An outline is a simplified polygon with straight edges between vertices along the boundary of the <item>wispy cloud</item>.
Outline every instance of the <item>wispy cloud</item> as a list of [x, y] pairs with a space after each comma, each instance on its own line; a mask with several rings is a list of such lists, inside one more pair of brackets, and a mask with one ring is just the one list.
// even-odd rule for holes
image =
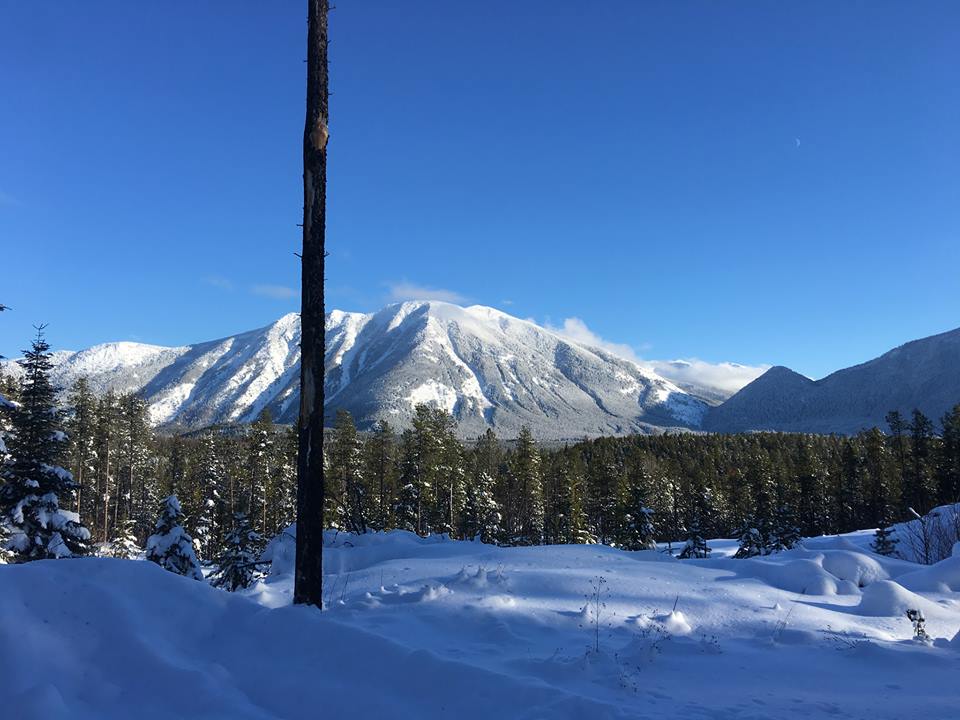
[[251, 287], [250, 290], [253, 294], [278, 300], [289, 299], [296, 295], [296, 291], [292, 288], [280, 285], [259, 284]]
[[0, 206], [16, 206], [20, 205], [20, 201], [12, 195], [0, 189]]
[[219, 289], [228, 291], [234, 289], [234, 283], [225, 277], [217, 275], [212, 275], [204, 278], [205, 283], [211, 286]]
[[554, 326], [548, 323], [544, 326], [550, 331], [585, 345], [600, 348], [620, 357], [639, 363], [641, 359], [630, 345], [611, 342], [603, 338], [591, 330], [582, 319], [574, 317], [564, 319], [562, 326]]
[[705, 386], [728, 393], [735, 393], [761, 375], [771, 367], [768, 365], [752, 366], [729, 362], [711, 363], [694, 358], [681, 360], [665, 361], [645, 361], [646, 365], [662, 376], [676, 383], [687, 383]]
[[390, 301], [399, 302], [411, 300], [433, 300], [458, 304], [463, 304], [469, 300], [463, 295], [453, 290], [437, 288], [431, 288], [404, 281], [388, 284]]
[[642, 358], [632, 346], [606, 340], [590, 329], [582, 319], [573, 317], [564, 320], [562, 326], [545, 325], [546, 329], [585, 345], [602, 349], [654, 371], [659, 375], [675, 383], [698, 385], [731, 394], [736, 392], [769, 369], [769, 365], [752, 366], [729, 362], [712, 363], [694, 358], [679, 360], [649, 360]]

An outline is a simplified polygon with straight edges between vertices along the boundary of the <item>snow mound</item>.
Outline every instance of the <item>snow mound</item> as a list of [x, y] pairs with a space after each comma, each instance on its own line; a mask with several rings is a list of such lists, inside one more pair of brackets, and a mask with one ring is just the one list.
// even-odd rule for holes
[[675, 610], [662, 618], [662, 623], [665, 629], [672, 635], [681, 636], [688, 635], [694, 630], [682, 612]]
[[864, 589], [861, 601], [857, 609], [859, 614], [867, 616], [903, 616], [908, 609], [920, 609], [926, 613], [932, 603], [905, 588], [897, 582], [889, 580], [881, 580], [870, 585]]
[[752, 559], [733, 561], [744, 565], [738, 574], [755, 578], [775, 588], [808, 595], [828, 596], [856, 594], [857, 588], [853, 582], [836, 576], [826, 570], [823, 565], [824, 555], [818, 554], [813, 557], [782, 561], [778, 560]]
[[933, 565], [900, 576], [897, 581], [906, 588], [915, 591], [937, 592], [941, 593], [950, 592], [960, 592], [960, 555], [955, 554]]
[[834, 550], [823, 552], [821, 563], [824, 570], [841, 580], [848, 581], [861, 588], [880, 580], [887, 580], [890, 576], [881, 564], [874, 558], [861, 552], [850, 550]]

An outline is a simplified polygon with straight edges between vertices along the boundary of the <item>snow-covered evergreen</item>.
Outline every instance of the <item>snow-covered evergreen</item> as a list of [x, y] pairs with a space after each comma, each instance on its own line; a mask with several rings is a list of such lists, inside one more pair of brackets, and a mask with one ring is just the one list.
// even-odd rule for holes
[[132, 520], [126, 520], [118, 527], [118, 531], [105, 548], [104, 554], [110, 557], [121, 559], [135, 559], [141, 554], [142, 550], [137, 541], [134, 531], [135, 522]]
[[678, 557], [681, 559], [704, 559], [709, 557], [711, 550], [706, 541], [701, 530], [700, 518], [696, 516], [689, 526], [685, 545]]
[[262, 548], [261, 536], [252, 529], [247, 513], [239, 512], [233, 515], [233, 527], [226, 537], [224, 550], [217, 559], [217, 569], [210, 577], [211, 585], [231, 591], [248, 587], [256, 576], [256, 560]]
[[60, 508], [61, 499], [71, 499], [77, 486], [69, 472], [56, 463], [67, 437], [58, 427], [59, 416], [55, 403], [56, 391], [48, 379], [51, 366], [49, 348], [40, 329], [31, 347], [19, 363], [24, 372], [20, 402], [12, 409], [12, 432], [6, 444], [9, 454], [0, 470], [0, 523], [5, 526], [4, 546], [15, 562], [82, 555], [89, 551], [90, 532], [81, 524], [78, 514]]
[[154, 532], [148, 539], [146, 545], [146, 559], [156, 563], [168, 571], [202, 581], [203, 577], [193, 546], [193, 541], [181, 525], [182, 513], [180, 502], [174, 494], [164, 499]]

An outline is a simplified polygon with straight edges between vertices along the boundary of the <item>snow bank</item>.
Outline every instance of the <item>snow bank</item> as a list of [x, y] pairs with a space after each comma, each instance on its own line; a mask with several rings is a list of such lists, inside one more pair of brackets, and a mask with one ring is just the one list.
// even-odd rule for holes
[[801, 594], [825, 596], [856, 594], [857, 588], [853, 582], [836, 576], [824, 569], [824, 554], [818, 554], [813, 557], [785, 560], [778, 558], [774, 560], [755, 558], [729, 561], [737, 564], [738, 575], [758, 579], [773, 587]]
[[960, 592], [960, 555], [955, 554], [940, 562], [900, 576], [897, 581], [905, 587], [917, 592], [923, 591], [944, 593], [949, 592]]
[[863, 592], [862, 598], [857, 610], [860, 614], [870, 616], [903, 616], [908, 609], [918, 609], [923, 610], [925, 614], [931, 609], [932, 603], [907, 589], [897, 582], [885, 580], [871, 584]]
[[[150, 562], [103, 559], [64, 560], [0, 567], [0, 718], [86, 720], [328, 717], [571, 719], [750, 717], [955, 718], [956, 646], [960, 620], [952, 592], [918, 589], [921, 579], [950, 583], [951, 563], [915, 570], [912, 590], [882, 577], [892, 566], [884, 559], [846, 547], [794, 551], [752, 560], [715, 559], [681, 563], [654, 552], [629, 553], [598, 545], [504, 548], [400, 532], [325, 535], [325, 611], [291, 606], [295, 528], [290, 528], [266, 548], [271, 573], [247, 592], [232, 594], [167, 572]], [[911, 606], [923, 610], [934, 645], [907, 643], [913, 631], [903, 612]], [[602, 575], [602, 597], [594, 612], [581, 611]], [[922, 675], [922, 684], [903, 680]]]

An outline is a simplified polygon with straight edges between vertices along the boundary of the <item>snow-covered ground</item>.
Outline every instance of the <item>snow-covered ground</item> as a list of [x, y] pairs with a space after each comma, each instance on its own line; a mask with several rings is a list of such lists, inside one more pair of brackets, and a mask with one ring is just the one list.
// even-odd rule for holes
[[[99, 559], [47, 561], [0, 568], [0, 696], [4, 718], [336, 718], [340, 717], [437, 718], [957, 718], [960, 711], [960, 641], [949, 641], [960, 629], [960, 552], [929, 568], [863, 551], [870, 534], [808, 540], [805, 547], [765, 559], [732, 560], [733, 542], [713, 541], [715, 558], [680, 562], [657, 551], [629, 553], [601, 546], [506, 548], [393, 532], [362, 536], [328, 535], [325, 613], [290, 605], [293, 539], [285, 535], [271, 546], [272, 574], [243, 594], [232, 594], [171, 574], [148, 562]], [[905, 610], [922, 609], [933, 643], [914, 643]], [[600, 616], [589, 598], [601, 577]]]

